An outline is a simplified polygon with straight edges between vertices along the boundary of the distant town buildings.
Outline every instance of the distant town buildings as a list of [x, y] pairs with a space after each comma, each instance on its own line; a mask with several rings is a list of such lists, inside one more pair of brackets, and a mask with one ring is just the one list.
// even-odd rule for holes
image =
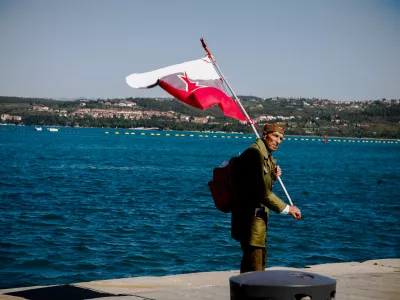
[[1, 120], [4, 121], [11, 120], [16, 121], [20, 121], [22, 120], [21, 116], [14, 116], [6, 114], [2, 114], [1, 116]]
[[[89, 116], [93, 118], [123, 118], [132, 120], [145, 119], [151, 119], [153, 116], [158, 117], [175, 118], [181, 122], [208, 123], [212, 122], [214, 118], [210, 116], [204, 117], [193, 117], [186, 115], [182, 115], [173, 111], [164, 111], [137, 109], [137, 103], [133, 101], [125, 99], [99, 99], [95, 100], [81, 99], [75, 100], [80, 106], [71, 111], [63, 110], [54, 110], [44, 105], [33, 105], [32, 110], [40, 112], [51, 112], [56, 113], [60, 116], [66, 117], [70, 115], [80, 117]], [[364, 105], [369, 105], [373, 103], [373, 100], [369, 100], [347, 101], [343, 102], [326, 99], [312, 98], [296, 98], [275, 97], [264, 99], [264, 101], [285, 101], [288, 105], [292, 105], [295, 109], [300, 110], [304, 109], [308, 107], [313, 108], [324, 108], [331, 105], [335, 111], [339, 112], [347, 109], [362, 110]], [[290, 121], [296, 119], [301, 119], [300, 115], [296, 117], [292, 116], [289, 117], [269, 115], [264, 115], [253, 118], [254, 123], [260, 123], [272, 121]], [[389, 100], [384, 98], [374, 101], [380, 101], [386, 105], [394, 103], [399, 103], [400, 99], [393, 99]], [[19, 120], [20, 117], [4, 115], [1, 120]], [[332, 117], [331, 122], [339, 123], [341, 121]], [[97, 108], [87, 108], [89, 104], [95, 104]], [[249, 98], [244, 101], [255, 101], [255, 99]], [[263, 104], [258, 104], [256, 108], [262, 108]], [[158, 99], [161, 101], [166, 99]]]
[[[132, 120], [149, 119], [153, 117], [162, 117], [170, 119], [175, 119], [181, 122], [190, 122], [202, 124], [213, 123], [215, 118], [210, 116], [202, 117], [197, 117], [186, 115], [173, 111], [160, 111], [152, 109], [139, 107], [133, 98], [124, 98], [120, 99], [81, 99], [75, 100], [76, 105], [61, 109], [51, 108], [43, 104], [32, 104], [31, 110], [39, 112], [50, 112], [61, 117], [67, 117], [71, 116], [81, 118], [87, 117], [96, 118], [120, 118]], [[387, 106], [400, 103], [400, 99], [387, 99], [383, 98], [378, 100], [336, 101], [327, 99], [309, 98], [296, 98], [274, 97], [264, 99], [258, 98], [258, 101], [284, 101], [285, 107], [292, 107], [292, 109], [300, 111], [313, 108], [328, 108], [331, 113], [330, 121], [342, 126], [346, 126], [346, 121], [337, 117], [337, 113], [347, 110], [360, 111], [364, 110], [367, 106], [372, 104], [377, 101]], [[301, 120], [302, 116], [286, 116], [269, 114], [270, 115], [259, 115], [252, 120], [256, 123], [263, 123], [273, 121], [284, 121], [293, 123], [297, 120]], [[15, 121], [21, 121], [21, 116], [2, 114], [0, 119], [4, 121], [10, 120]], [[264, 104], [260, 103], [255, 106], [258, 109], [263, 109]], [[246, 101], [256, 101], [255, 99], [247, 97], [242, 103]], [[173, 99], [157, 99], [160, 101]], [[320, 119], [316, 116], [314, 121]]]
[[33, 105], [32, 110], [39, 111], [48, 111], [50, 110], [49, 107], [40, 105]]

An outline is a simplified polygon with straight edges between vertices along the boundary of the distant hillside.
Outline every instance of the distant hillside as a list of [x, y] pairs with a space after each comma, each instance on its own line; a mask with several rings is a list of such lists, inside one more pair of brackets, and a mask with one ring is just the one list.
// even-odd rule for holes
[[237, 95], [237, 97], [241, 100], [246, 101], [250, 100], [261, 101], [264, 99], [256, 96], [249, 96], [241, 95]]
[[[40, 98], [29, 98], [0, 96], [0, 112], [2, 122], [9, 123], [32, 125], [50, 125], [96, 127], [130, 128], [135, 127], [157, 127], [163, 129], [251, 132], [250, 126], [241, 123], [234, 119], [225, 117], [218, 106], [205, 110], [197, 109], [172, 98], [81, 99], [75, 100], [60, 100]], [[351, 102], [340, 102], [323, 99], [289, 98], [275, 98], [263, 99], [259, 97], [241, 95], [242, 104], [251, 119], [261, 128], [265, 122], [287, 122], [287, 134], [325, 136], [374, 137], [400, 138], [400, 101], [396, 99], [387, 99]]]

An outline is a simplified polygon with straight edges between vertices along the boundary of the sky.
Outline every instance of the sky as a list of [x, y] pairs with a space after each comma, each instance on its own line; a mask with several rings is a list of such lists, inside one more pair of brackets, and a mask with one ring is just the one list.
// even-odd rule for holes
[[378, 99], [383, 98], [400, 99], [400, 0], [282, 0], [278, 1], [262, 0], [204, 0], [200, 1], [178, 0], [156, 0], [152, 1], [128, 0], [34, 0], [0, 0], [0, 96], [45, 97], [57, 99], [85, 97], [108, 98], [141, 97], [169, 97], [159, 87], [143, 90], [132, 89], [125, 83], [125, 77], [132, 73], [140, 73], [203, 57], [205, 53], [199, 39], [203, 37], [230, 85], [237, 95], [251, 95], [264, 98], [275, 97], [314, 97], [341, 101]]

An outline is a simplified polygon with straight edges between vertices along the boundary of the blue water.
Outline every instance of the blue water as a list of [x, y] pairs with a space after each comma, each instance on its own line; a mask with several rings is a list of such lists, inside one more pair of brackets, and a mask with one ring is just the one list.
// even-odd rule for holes
[[[162, 132], [140, 131], [127, 135], [127, 130], [99, 129], [61, 128], [59, 132], [37, 132], [31, 127], [0, 126], [0, 288], [81, 282], [95, 280], [139, 276], [154, 276], [196, 272], [239, 269], [240, 247], [230, 236], [230, 215], [215, 210], [207, 185], [214, 167], [245, 149], [255, 139], [250, 135], [218, 134]], [[300, 267], [315, 264], [399, 257], [400, 243], [399, 210], [400, 190], [400, 143], [322, 142], [309, 139], [292, 139], [283, 142], [275, 156], [283, 170], [282, 179], [295, 204], [301, 208], [304, 218], [299, 221], [273, 213], [269, 223], [268, 236], [268, 266], [283, 266]], [[281, 198], [286, 199], [278, 183], [274, 190]]]

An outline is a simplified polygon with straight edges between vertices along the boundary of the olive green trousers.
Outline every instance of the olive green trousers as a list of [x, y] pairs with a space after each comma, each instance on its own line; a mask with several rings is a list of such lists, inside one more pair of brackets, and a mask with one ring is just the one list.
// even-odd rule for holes
[[244, 273], [256, 271], [261, 271], [265, 270], [267, 262], [267, 251], [266, 247], [256, 247], [243, 243], [241, 243], [241, 247], [243, 254], [240, 267], [240, 273]]

